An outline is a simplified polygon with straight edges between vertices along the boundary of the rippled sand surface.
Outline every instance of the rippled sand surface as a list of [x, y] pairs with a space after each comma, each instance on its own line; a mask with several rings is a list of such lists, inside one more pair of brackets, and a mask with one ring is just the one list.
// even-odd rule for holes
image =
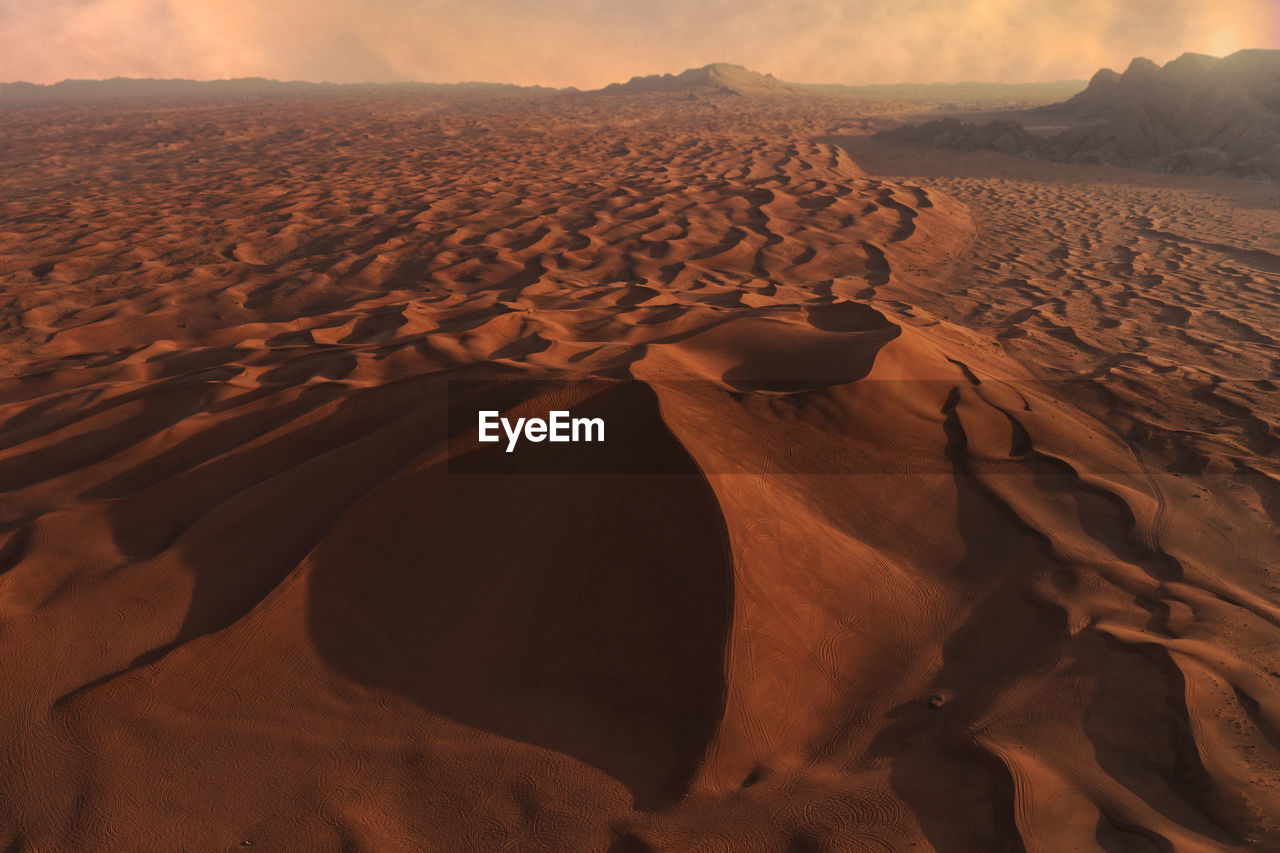
[[[1280, 563], [1279, 194], [1266, 186], [880, 147], [842, 133], [861, 123], [856, 104], [836, 99], [571, 95], [474, 99], [375, 94], [362, 97], [10, 106], [0, 122], [0, 723], [0, 831], [11, 849], [343, 849], [1177, 850], [1268, 849], [1280, 844]], [[490, 453], [476, 442], [476, 409], [535, 414], [563, 407], [604, 417], [612, 440], [597, 452]]]

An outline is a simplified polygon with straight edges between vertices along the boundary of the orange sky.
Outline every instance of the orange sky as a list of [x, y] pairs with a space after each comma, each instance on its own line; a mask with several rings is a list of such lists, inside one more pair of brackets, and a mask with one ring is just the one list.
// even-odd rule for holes
[[1101, 65], [1122, 69], [1135, 54], [1164, 62], [1187, 50], [1222, 55], [1243, 47], [1280, 47], [1280, 0], [733, 0], [451, 0], [0, 0], [0, 80], [41, 82], [113, 76], [215, 78], [249, 76], [343, 82], [409, 80], [446, 82], [482, 80], [590, 88], [639, 74], [680, 70], [714, 61], [734, 62], [796, 82], [880, 83], [971, 80], [1033, 81], [1088, 77]]

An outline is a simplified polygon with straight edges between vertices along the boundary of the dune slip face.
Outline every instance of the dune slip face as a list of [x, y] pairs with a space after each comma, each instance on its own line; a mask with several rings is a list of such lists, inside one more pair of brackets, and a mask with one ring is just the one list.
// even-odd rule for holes
[[[10, 849], [330, 849], [1190, 850], [1265, 849], [1280, 844], [1280, 683], [1275, 400], [1259, 371], [1275, 371], [1275, 303], [1267, 218], [1173, 191], [1147, 196], [976, 176], [874, 177], [825, 135], [860, 121], [849, 100], [797, 94], [668, 96], [637, 85], [620, 94], [450, 96], [436, 93], [8, 106], [0, 126], [0, 635], [0, 840]], [[490, 441], [483, 416], [550, 423], [556, 411], [602, 426], [600, 442]], [[1150, 388], [1185, 354], [1191, 404], [1152, 412]]]

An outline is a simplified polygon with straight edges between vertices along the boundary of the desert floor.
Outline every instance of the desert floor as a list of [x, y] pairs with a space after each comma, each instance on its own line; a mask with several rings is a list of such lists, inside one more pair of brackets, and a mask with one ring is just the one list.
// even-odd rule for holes
[[[282, 849], [1184, 851], [1280, 848], [1280, 189], [1262, 184], [1040, 163], [993, 154], [884, 149], [856, 103], [834, 99], [569, 95], [460, 98], [371, 94], [290, 99], [9, 106], [0, 114], [0, 835], [7, 849]], [[477, 407], [540, 415], [552, 407], [599, 414], [611, 428], [605, 446], [497, 454], [476, 442]]]

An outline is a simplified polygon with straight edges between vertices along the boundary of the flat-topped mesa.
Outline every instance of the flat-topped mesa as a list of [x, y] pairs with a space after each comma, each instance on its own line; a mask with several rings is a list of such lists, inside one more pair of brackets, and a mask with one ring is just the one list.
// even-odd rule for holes
[[761, 94], [788, 94], [794, 91], [791, 87], [769, 74], [762, 74], [738, 65], [727, 63], [713, 63], [702, 67], [688, 69], [678, 74], [659, 74], [633, 77], [626, 83], [615, 83], [605, 87], [601, 92], [615, 94], [643, 93], [722, 94], [754, 95]]

